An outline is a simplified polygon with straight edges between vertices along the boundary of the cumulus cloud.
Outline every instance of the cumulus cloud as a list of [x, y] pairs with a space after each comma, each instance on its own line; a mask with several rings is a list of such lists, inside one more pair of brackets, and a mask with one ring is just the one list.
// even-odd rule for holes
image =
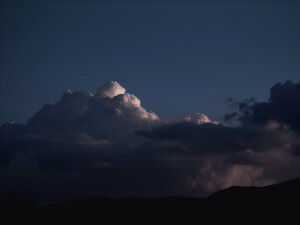
[[66, 91], [58, 102], [52, 105], [47, 104], [31, 118], [27, 121], [27, 125], [31, 132], [49, 137], [64, 138], [71, 138], [75, 135], [83, 133], [93, 137], [102, 138], [113, 138], [121, 136], [127, 136], [136, 129], [149, 127], [160, 120], [155, 113], [146, 111], [141, 105], [141, 101], [135, 96], [126, 92], [125, 88], [116, 82], [108, 82], [99, 88], [96, 95], [92, 95], [91, 93]]
[[218, 124], [218, 122], [216, 121], [211, 121], [205, 114], [199, 113], [195, 113], [195, 114], [189, 117], [186, 117], [184, 120], [188, 122], [192, 122], [198, 124], [209, 123]]
[[237, 104], [239, 111], [232, 113], [228, 118], [237, 118], [241, 123], [236, 126], [230, 126], [211, 120], [205, 115], [200, 113], [184, 118], [182, 122], [174, 123], [160, 119], [156, 114], [143, 108], [140, 100], [135, 95], [128, 93], [118, 82], [109, 82], [98, 89], [96, 94], [67, 90], [62, 96], [60, 100], [52, 105], [47, 104], [24, 124], [8, 123], [0, 126], [0, 192], [24, 194], [41, 201], [61, 200], [95, 195], [116, 197], [129, 196], [159, 197], [168, 196], [203, 196], [220, 189], [235, 185], [259, 185], [268, 184], [299, 176], [300, 167], [299, 152], [300, 142], [298, 128], [299, 114], [295, 115], [299, 107], [298, 94], [298, 83], [276, 84], [271, 90], [270, 101], [259, 103], [252, 99]]
[[126, 90], [125, 88], [124, 88], [118, 83], [114, 81], [110, 81], [112, 82], [109, 82], [104, 85], [97, 90], [97, 97], [104, 98], [109, 97], [107, 98], [112, 98], [116, 96], [121, 94], [125, 94]]

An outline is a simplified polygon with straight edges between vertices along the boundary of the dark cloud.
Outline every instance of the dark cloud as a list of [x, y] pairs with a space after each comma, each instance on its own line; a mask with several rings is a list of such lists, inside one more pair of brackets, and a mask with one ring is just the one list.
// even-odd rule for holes
[[[211, 120], [205, 115], [200, 113], [184, 118], [182, 122], [173, 123], [160, 119], [155, 113], [146, 111], [141, 105], [141, 101], [134, 95], [127, 93], [125, 89], [116, 82], [109, 82], [98, 89], [96, 94], [66, 91], [58, 102], [52, 105], [46, 105], [24, 124], [8, 123], [0, 127], [0, 192], [15, 192], [29, 196], [41, 201], [51, 201], [95, 195], [116, 197], [125, 196], [201, 196], [232, 185], [263, 185], [300, 175], [299, 151], [300, 141], [297, 133], [298, 121], [295, 112], [280, 112], [284, 110], [297, 110], [298, 85], [290, 83], [276, 85], [272, 88], [270, 102], [258, 103], [251, 99], [237, 105], [240, 111], [236, 113], [242, 124], [236, 126], [230, 126]], [[279, 109], [282, 100], [286, 107]], [[291, 99], [290, 104], [282, 99]], [[294, 107], [289, 106], [293, 103]]]
[[180, 123], [165, 125], [161, 126], [151, 131], [138, 131], [137, 134], [148, 138], [162, 140], [166, 140], [178, 142], [186, 145], [191, 153], [206, 154], [214, 154], [218, 153], [223, 154], [239, 151], [248, 148], [252, 147], [256, 144], [254, 142], [258, 139], [259, 135], [257, 131], [246, 129], [241, 127], [237, 128], [225, 126], [221, 124], [215, 124], [209, 123], [199, 124], [184, 122]]
[[291, 81], [288, 81], [284, 83], [278, 83], [273, 86], [270, 90], [270, 97], [268, 101], [264, 102], [255, 102], [255, 99], [250, 100], [246, 100], [238, 104], [239, 112], [235, 112], [231, 114], [226, 115], [224, 119], [231, 119], [237, 116], [242, 123], [252, 123], [265, 124], [271, 121], [275, 121], [284, 125], [288, 126], [296, 132], [300, 132], [300, 83], [295, 83]]
[[251, 149], [256, 152], [260, 152], [275, 148], [286, 148], [283, 146], [295, 146], [298, 142], [296, 141], [298, 137], [291, 131], [287, 129], [274, 129], [269, 123], [266, 127], [252, 126], [242, 126], [232, 127], [221, 124], [206, 123], [200, 124], [183, 122], [181, 123], [169, 124], [160, 126], [155, 128], [151, 131], [137, 131], [136, 133], [141, 136], [154, 140], [163, 140], [176, 142], [181, 144], [186, 147], [188, 154], [228, 154], [243, 151], [246, 149]]
[[300, 132], [300, 83], [294, 83], [290, 81], [283, 83], [278, 83], [271, 88], [270, 97], [269, 102], [261, 103], [257, 103], [252, 106], [252, 111], [253, 119], [257, 121], [264, 121], [262, 122], [273, 120], [289, 125], [293, 129], [298, 132]]

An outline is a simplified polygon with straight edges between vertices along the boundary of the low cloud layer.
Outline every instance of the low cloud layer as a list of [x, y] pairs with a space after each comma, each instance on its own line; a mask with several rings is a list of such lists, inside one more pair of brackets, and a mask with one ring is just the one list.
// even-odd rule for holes
[[24, 124], [8, 123], [0, 126], [0, 193], [17, 193], [26, 195], [43, 202], [90, 196], [92, 195], [117, 197], [132, 196], [160, 197], [165, 196], [205, 196], [212, 192], [234, 185], [264, 185], [300, 176], [300, 140], [299, 136], [300, 128], [300, 83], [285, 82], [277, 84], [271, 88], [270, 100], [265, 102], [245, 101], [237, 103], [238, 110], [225, 116], [226, 120], [236, 120], [240, 125], [230, 126], [218, 121], [211, 121], [206, 115], [199, 113], [189, 116], [175, 123], [161, 119], [154, 113], [143, 108], [139, 99], [126, 91], [118, 82], [109, 82], [98, 89], [96, 94], [67, 90], [58, 102], [52, 105], [47, 104]]

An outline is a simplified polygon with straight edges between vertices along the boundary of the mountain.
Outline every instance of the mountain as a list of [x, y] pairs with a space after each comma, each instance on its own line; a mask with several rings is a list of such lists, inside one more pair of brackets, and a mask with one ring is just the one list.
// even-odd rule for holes
[[300, 199], [300, 178], [298, 179], [290, 180], [282, 183], [261, 187], [245, 187], [233, 186], [227, 189], [222, 190], [215, 193], [208, 197], [207, 200], [210, 202], [216, 202], [239, 203], [259, 203], [263, 204], [274, 203], [278, 202], [285, 203], [298, 202]]
[[269, 222], [274, 221], [278, 222], [280, 220], [286, 223], [290, 218], [297, 219], [300, 196], [300, 179], [295, 179], [278, 184], [262, 187], [241, 187], [235, 186], [215, 193], [206, 198], [183, 198], [179, 197], [157, 198], [121, 198], [117, 199], [102, 197], [93, 197], [51, 204], [37, 207], [31, 200], [20, 196], [0, 196], [1, 213], [6, 212], [6, 215], [11, 215], [10, 219], [19, 218], [13, 215], [22, 215], [22, 218], [33, 218], [37, 221], [47, 221], [53, 223], [57, 222], [58, 217], [66, 222], [82, 220], [94, 220], [98, 221], [107, 220], [114, 222], [121, 220], [128, 221], [133, 221], [143, 223], [147, 221], [157, 222], [157, 219], [162, 219], [167, 222], [180, 220], [185, 221], [212, 221], [216, 222], [233, 221], [245, 224], [265, 221]]

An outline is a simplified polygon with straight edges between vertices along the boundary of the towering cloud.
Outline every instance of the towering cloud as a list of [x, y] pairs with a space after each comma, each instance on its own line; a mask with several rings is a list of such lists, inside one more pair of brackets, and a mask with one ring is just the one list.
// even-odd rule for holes
[[53, 105], [46, 104], [38, 113], [28, 120], [27, 125], [32, 132], [44, 135], [48, 137], [64, 138], [83, 133], [98, 138], [112, 138], [129, 135], [137, 129], [143, 129], [149, 127], [153, 124], [158, 123], [160, 119], [154, 112], [147, 112], [141, 105], [141, 101], [135, 96], [126, 92], [125, 88], [116, 82], [111, 81], [99, 88], [95, 96], [90, 93], [66, 91], [58, 102]]
[[148, 111], [141, 106], [141, 101], [135, 96], [126, 92], [125, 88], [116, 82], [109, 82], [98, 89], [96, 94], [67, 90], [58, 102], [52, 105], [47, 104], [24, 124], [8, 123], [0, 126], [0, 192], [21, 193], [41, 201], [56, 200], [94, 195], [109, 196], [168, 196], [172, 195], [185, 196], [202, 196], [232, 185], [263, 185], [299, 176], [300, 167], [299, 152], [300, 147], [299, 128], [299, 85], [291, 82], [275, 85], [271, 90], [270, 101], [260, 103], [253, 101], [246, 101], [238, 104], [240, 110], [231, 114], [227, 118], [237, 118], [241, 123], [237, 126], [229, 126], [216, 121], [212, 121], [205, 115], [200, 113], [184, 118], [181, 122], [173, 123], [162, 120], [154, 112]]

